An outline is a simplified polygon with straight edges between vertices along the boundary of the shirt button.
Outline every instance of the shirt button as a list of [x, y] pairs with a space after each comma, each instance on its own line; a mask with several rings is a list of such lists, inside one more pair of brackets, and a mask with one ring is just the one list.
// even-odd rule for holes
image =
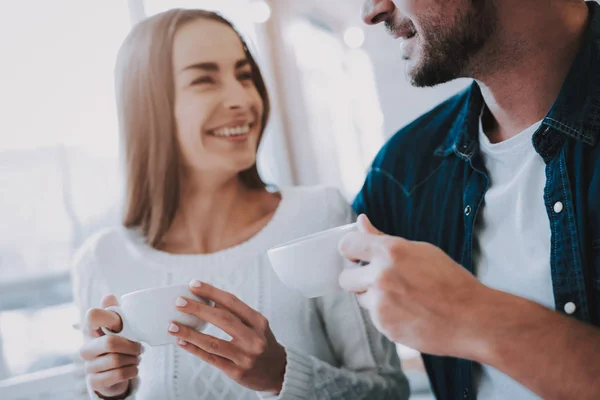
[[555, 213], [561, 213], [563, 209], [563, 203], [559, 201], [555, 203], [553, 207]]
[[565, 312], [570, 315], [574, 313], [576, 310], [576, 306], [573, 302], [569, 302], [565, 304], [564, 309]]
[[463, 398], [467, 400], [469, 399], [469, 391], [468, 389], [464, 389], [463, 394]]
[[471, 206], [469, 205], [468, 204], [465, 208], [464, 212], [466, 216], [469, 216], [471, 214], [472, 210]]

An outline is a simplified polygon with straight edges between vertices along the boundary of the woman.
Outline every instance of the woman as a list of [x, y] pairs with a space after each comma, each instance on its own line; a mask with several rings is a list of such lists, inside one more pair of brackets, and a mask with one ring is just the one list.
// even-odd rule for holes
[[[75, 269], [75, 290], [81, 311], [85, 311], [85, 343], [81, 350], [91, 392], [99, 399], [253, 399], [257, 397], [289, 399], [398, 399], [407, 396], [407, 386], [393, 345], [380, 335], [363, 315], [352, 296], [345, 293], [314, 300], [305, 299], [282, 286], [271, 269], [265, 254], [268, 248], [288, 240], [349, 222], [352, 217], [349, 207], [337, 191], [325, 188], [296, 188], [275, 193], [267, 190], [256, 169], [256, 154], [269, 114], [269, 101], [262, 75], [242, 38], [228, 21], [214, 13], [196, 10], [172, 10], [145, 20], [133, 29], [120, 51], [117, 66], [117, 101], [127, 163], [127, 197], [123, 228], [102, 232], [87, 242], [78, 254]], [[215, 302], [214, 309], [182, 298], [172, 306], [197, 315], [211, 323], [203, 333], [193, 332], [185, 326], [172, 325], [164, 328], [179, 339], [179, 345], [148, 348], [140, 362], [141, 345], [116, 336], [103, 336], [100, 327], [120, 331], [120, 317], [102, 308], [117, 304], [114, 296], [141, 289], [191, 281], [192, 291]]]

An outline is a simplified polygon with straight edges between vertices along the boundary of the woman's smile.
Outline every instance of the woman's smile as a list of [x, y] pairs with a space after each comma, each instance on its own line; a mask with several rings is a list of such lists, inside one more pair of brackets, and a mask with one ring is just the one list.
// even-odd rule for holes
[[221, 139], [236, 142], [240, 142], [245, 141], [249, 138], [253, 131], [253, 128], [257, 125], [254, 123], [244, 123], [236, 122], [214, 129], [207, 131], [208, 135]]

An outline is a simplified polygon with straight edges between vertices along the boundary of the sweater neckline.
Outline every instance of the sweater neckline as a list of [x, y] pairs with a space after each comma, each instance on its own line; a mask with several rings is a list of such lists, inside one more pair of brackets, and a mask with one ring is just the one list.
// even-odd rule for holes
[[203, 254], [175, 254], [156, 249], [147, 244], [144, 237], [135, 230], [129, 229], [127, 233], [131, 242], [133, 252], [148, 266], [161, 269], [168, 269], [172, 272], [194, 268], [220, 268], [225, 263], [247, 259], [261, 255], [269, 248], [275, 244], [275, 240], [279, 233], [285, 226], [286, 221], [289, 221], [289, 210], [293, 209], [292, 203], [295, 196], [289, 195], [289, 189], [276, 191], [281, 195], [281, 199], [271, 219], [254, 235], [247, 240], [236, 245], [213, 253]]

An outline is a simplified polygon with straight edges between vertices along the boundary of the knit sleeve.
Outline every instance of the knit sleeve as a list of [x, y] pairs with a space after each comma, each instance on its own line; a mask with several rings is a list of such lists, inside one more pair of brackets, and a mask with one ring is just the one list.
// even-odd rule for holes
[[409, 393], [408, 381], [402, 371], [395, 345], [378, 332], [357, 303], [355, 297], [347, 292], [316, 299], [317, 310], [321, 314], [326, 332], [339, 364], [335, 366], [291, 348], [287, 348], [287, 363], [282, 390], [280, 394], [259, 393], [259, 398], [285, 400], [314, 399], [328, 400], [332, 399], [347, 400], [362, 399], [397, 400], [408, 399]]
[[[96, 252], [96, 246], [97, 238], [92, 238], [82, 246], [73, 258], [71, 271], [72, 275], [74, 301], [79, 310], [79, 326], [83, 327], [87, 310], [91, 308], [99, 308], [101, 305], [101, 299], [110, 292], [103, 276], [100, 270], [100, 266], [97, 261]], [[125, 400], [135, 400], [135, 395], [139, 385], [139, 379], [137, 378], [132, 381], [129, 394]], [[88, 386], [89, 398], [95, 400], [101, 400], [102, 398], [96, 395], [92, 389]], [[84, 334], [84, 341], [88, 339]]]

